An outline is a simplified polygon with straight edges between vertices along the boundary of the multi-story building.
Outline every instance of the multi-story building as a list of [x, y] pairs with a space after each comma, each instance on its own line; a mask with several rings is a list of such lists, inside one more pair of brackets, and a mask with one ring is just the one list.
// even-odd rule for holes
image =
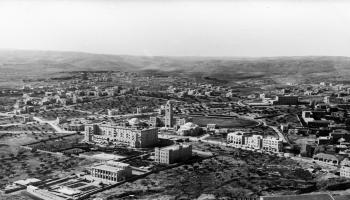
[[174, 127], [173, 126], [173, 107], [171, 102], [170, 100], [166, 103], [165, 108], [165, 127], [170, 128]]
[[245, 146], [248, 148], [253, 149], [260, 149], [262, 148], [262, 144], [263, 138], [261, 135], [252, 135], [251, 137], [247, 137], [245, 142]]
[[228, 143], [236, 147], [240, 147], [245, 144], [246, 133], [245, 133], [242, 131], [235, 131], [237, 132], [228, 133], [227, 136], [227, 143]]
[[155, 150], [155, 156], [154, 158], [155, 162], [167, 164], [171, 164], [177, 162], [185, 161], [192, 157], [192, 146], [190, 145], [172, 145], [174, 146], [163, 147], [165, 148], [160, 148], [156, 147]]
[[183, 126], [185, 124], [191, 120], [189, 120], [185, 118], [181, 118], [177, 117], [175, 118], [176, 126]]
[[85, 136], [84, 141], [88, 142], [92, 142], [106, 144], [110, 143], [115, 144], [125, 144], [131, 147], [141, 148], [154, 146], [158, 141], [158, 128], [149, 128], [145, 129], [138, 127], [119, 126], [105, 125], [100, 125], [94, 124], [92, 125], [85, 125]]
[[161, 122], [159, 118], [154, 116], [155, 117], [150, 117], [149, 124], [150, 127], [158, 127], [161, 123]]
[[340, 176], [348, 178], [350, 178], [350, 160], [347, 158], [345, 158], [342, 162], [341, 160], [340, 167], [341, 165], [340, 170]]
[[329, 104], [330, 102], [330, 96], [325, 96], [323, 101], [325, 104]]
[[283, 147], [282, 140], [279, 139], [274, 137], [265, 137], [267, 138], [263, 138], [262, 142], [262, 146], [263, 150], [273, 152], [281, 152]]
[[113, 161], [114, 160], [109, 160], [109, 161], [95, 165], [90, 168], [90, 171], [92, 179], [103, 182], [110, 183], [122, 181], [132, 176], [132, 170], [129, 164]]

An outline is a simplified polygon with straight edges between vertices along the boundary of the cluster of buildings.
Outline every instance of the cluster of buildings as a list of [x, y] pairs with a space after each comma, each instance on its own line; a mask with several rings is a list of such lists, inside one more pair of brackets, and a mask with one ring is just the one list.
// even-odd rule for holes
[[208, 97], [215, 96], [232, 97], [234, 94], [232, 89], [222, 86], [215, 86], [212, 84], [197, 84], [195, 88], [190, 87], [192, 88], [187, 87], [183, 88], [170, 86], [166, 89], [168, 93], [176, 95], [177, 97], [192, 96], [206, 96]]
[[283, 148], [283, 141], [277, 138], [269, 136], [268, 137], [264, 137], [260, 135], [252, 134], [241, 131], [235, 131], [237, 132], [228, 133], [227, 138], [227, 143], [231, 146], [239, 148], [243, 147], [247, 149], [256, 150], [263, 150], [269, 152], [273, 152], [275, 153], [282, 152]]
[[176, 130], [178, 135], [185, 136], [195, 136], [199, 135], [203, 133], [203, 129], [197, 125], [191, 122], [191, 118], [185, 118], [174, 116], [174, 112], [173, 105], [171, 101], [168, 101], [164, 107], [164, 108], [165, 109], [160, 109], [160, 114], [163, 114], [162, 110], [164, 110], [164, 117], [150, 117], [149, 124], [150, 127], [163, 127], [167, 129], [169, 129]]

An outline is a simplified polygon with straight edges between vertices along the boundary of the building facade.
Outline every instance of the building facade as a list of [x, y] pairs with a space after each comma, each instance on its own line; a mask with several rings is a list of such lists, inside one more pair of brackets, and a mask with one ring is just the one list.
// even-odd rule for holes
[[155, 156], [154, 158], [155, 162], [166, 164], [170, 164], [178, 162], [185, 161], [191, 158], [192, 154], [192, 146], [190, 145], [172, 145], [174, 146], [170, 146], [162, 148], [155, 148]]
[[177, 130], [177, 134], [183, 136], [196, 136], [201, 134], [202, 132], [202, 128], [201, 128], [197, 125], [191, 122], [188, 122], [183, 125]]
[[129, 164], [128, 164], [110, 160], [105, 163], [96, 165], [91, 167], [90, 170], [91, 175], [93, 179], [98, 181], [110, 183], [122, 181], [132, 176], [132, 170]]
[[347, 158], [345, 158], [342, 162], [341, 160], [340, 166], [341, 164], [340, 171], [340, 176], [343, 177], [350, 178], [350, 160]]
[[158, 128], [153, 128], [143, 129], [136, 127], [101, 125], [94, 124], [92, 125], [85, 125], [85, 134], [84, 141], [97, 143], [104, 144], [125, 144], [131, 147], [140, 148], [151, 147], [158, 143]]
[[257, 150], [262, 148], [262, 144], [263, 138], [261, 135], [252, 135], [251, 137], [247, 137], [246, 140], [245, 145], [246, 147], [251, 149], [255, 149]]
[[282, 145], [282, 140], [278, 139], [274, 137], [265, 137], [267, 138], [263, 138], [262, 143], [262, 149], [266, 151], [273, 152], [282, 152], [283, 144]]
[[165, 108], [165, 127], [170, 128], [174, 127], [173, 126], [173, 107], [171, 102], [170, 100], [166, 103]]
[[150, 127], [159, 127], [161, 123], [160, 119], [158, 117], [154, 116], [155, 117], [150, 117], [149, 124]]
[[245, 144], [245, 137], [246, 137], [244, 132], [240, 131], [235, 131], [237, 132], [228, 133], [227, 136], [227, 143], [231, 144], [231, 145], [236, 147], [240, 147]]

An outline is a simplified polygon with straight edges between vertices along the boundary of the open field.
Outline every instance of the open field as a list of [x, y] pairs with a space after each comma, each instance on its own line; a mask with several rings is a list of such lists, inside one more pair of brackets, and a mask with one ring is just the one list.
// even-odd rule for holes
[[56, 120], [57, 118], [58, 117], [66, 119], [77, 118], [82, 118], [87, 116], [89, 114], [82, 112], [66, 109], [65, 110], [59, 109], [57, 109], [55, 110], [41, 111], [35, 114], [35, 116], [41, 118], [45, 120]]
[[63, 135], [59, 133], [39, 131], [19, 131], [14, 133], [12, 132], [8, 132], [4, 131], [6, 132], [0, 132], [0, 156], [7, 156], [10, 154], [16, 154], [19, 150], [21, 145], [23, 145], [34, 142], [39, 140], [43, 140], [48, 139], [54, 137], [63, 136]]
[[193, 123], [194, 123], [200, 126], [205, 126], [208, 124], [216, 124], [218, 127], [223, 128], [234, 128], [245, 127], [249, 127], [257, 125], [257, 124], [255, 121], [237, 118], [229, 118], [211, 117], [193, 117]]
[[8, 132], [15, 131], [32, 132], [53, 132], [54, 130], [50, 125], [46, 124], [33, 123], [29, 124], [29, 123], [27, 124], [10, 125], [8, 126], [0, 126], [0, 131], [10, 131]]
[[[23, 150], [19, 150], [16, 154], [10, 154], [7, 156], [2, 156], [0, 164], [0, 187], [3, 188], [6, 184], [11, 183], [14, 181], [29, 178], [33, 178], [44, 179], [56, 177], [63, 177], [75, 171], [84, 170], [83, 165], [84, 166], [90, 163], [84, 159], [80, 158], [71, 159], [71, 158], [63, 156], [56, 156], [49, 154], [36, 152], [32, 152]], [[3, 175], [8, 174], [5, 176]]]
[[15, 116], [0, 116], [0, 125], [12, 124], [21, 123], [23, 122], [23, 117]]

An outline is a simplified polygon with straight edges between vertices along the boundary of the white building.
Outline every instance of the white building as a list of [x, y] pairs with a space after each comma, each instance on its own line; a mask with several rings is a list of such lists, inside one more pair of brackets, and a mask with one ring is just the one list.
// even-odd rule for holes
[[245, 145], [247, 148], [254, 149], [260, 149], [262, 148], [262, 144], [263, 138], [261, 135], [252, 135], [251, 137], [247, 137], [246, 140]]
[[263, 138], [262, 142], [262, 146], [263, 150], [273, 152], [281, 152], [283, 147], [282, 140], [279, 139], [274, 137], [265, 137], [267, 138]]
[[227, 136], [227, 143], [231, 144], [231, 145], [236, 147], [240, 147], [245, 144], [245, 132], [241, 131], [235, 131], [237, 132], [228, 133]]
[[115, 144], [125, 144], [131, 147], [141, 148], [154, 146], [158, 141], [158, 128], [152, 128], [144, 129], [137, 127], [112, 126], [108, 125], [99, 125], [96, 124], [92, 125], [85, 125], [85, 133], [84, 142], [92, 142], [104, 144], [112, 143]]
[[173, 145], [175, 146], [170, 146], [162, 148], [155, 147], [155, 156], [154, 158], [155, 162], [167, 164], [171, 164], [177, 162], [185, 161], [191, 158], [192, 156], [192, 146], [190, 145]]
[[132, 176], [132, 170], [129, 164], [118, 162], [111, 160], [107, 161], [107, 162], [95, 165], [90, 168], [90, 172], [93, 180], [108, 183], [112, 183], [122, 181]]
[[341, 160], [340, 166], [341, 164], [340, 171], [340, 176], [343, 177], [350, 178], [350, 160], [347, 158], [345, 158], [342, 162]]
[[186, 136], [195, 136], [199, 135], [202, 131], [202, 129], [197, 125], [191, 122], [188, 122], [183, 125], [181, 126], [180, 127], [177, 132], [179, 134], [177, 135]]

